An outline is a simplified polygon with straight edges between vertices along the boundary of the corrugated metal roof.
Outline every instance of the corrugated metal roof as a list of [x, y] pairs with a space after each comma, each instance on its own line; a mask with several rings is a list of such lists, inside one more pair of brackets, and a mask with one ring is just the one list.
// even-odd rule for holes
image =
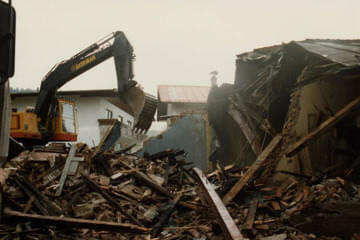
[[311, 39], [307, 39], [309, 40], [295, 42], [300, 45], [308, 51], [315, 53], [329, 59], [334, 62], [342, 64], [346, 66], [350, 66], [359, 65], [360, 61], [359, 62], [360, 50], [360, 40], [331, 40]]
[[159, 85], [158, 88], [158, 98], [160, 102], [187, 103], [205, 103], [207, 102], [207, 98], [211, 88], [210, 86], [192, 86], [170, 85]]

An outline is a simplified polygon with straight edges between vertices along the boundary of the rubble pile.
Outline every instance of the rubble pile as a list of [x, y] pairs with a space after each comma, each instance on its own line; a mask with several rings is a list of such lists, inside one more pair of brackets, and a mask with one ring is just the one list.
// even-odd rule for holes
[[[151, 155], [140, 157], [122, 152], [106, 152], [94, 158], [94, 151], [83, 145], [70, 148], [50, 148], [21, 153], [18, 157], [12, 159], [4, 166], [4, 172], [8, 175], [4, 191], [4, 216], [0, 229], [0, 239], [113, 239], [247, 239], [357, 239], [359, 216], [360, 185], [349, 180], [356, 169], [350, 169], [341, 177], [329, 174], [311, 178], [299, 177], [290, 177], [280, 183], [265, 181], [257, 168], [253, 171], [256, 162], [249, 167], [239, 168], [233, 165], [222, 167], [218, 165], [216, 170], [205, 175], [198, 169], [193, 169], [182, 158], [184, 151], [168, 150]], [[61, 192], [59, 191], [69, 157], [80, 162], [74, 174], [69, 170]], [[233, 221], [238, 229], [227, 229], [231, 233], [238, 231], [238, 237], [227, 237], [226, 226]], [[226, 205], [231, 217], [227, 219], [222, 215], [223, 211], [218, 215], [215, 211]], [[242, 180], [247, 182], [233, 195], [231, 201], [227, 197]], [[209, 193], [214, 188], [222, 201], [218, 202]], [[340, 228], [331, 224], [343, 224]], [[76, 148], [73, 157], [71, 150]]]
[[[9, 239], [19, 236], [25, 236], [30, 239], [47, 239], [51, 237], [61, 239], [111, 239], [115, 237], [119, 239], [166, 239], [215, 239], [211, 226], [214, 221], [210, 212], [206, 211], [199, 198], [195, 180], [186, 163], [180, 159], [184, 151], [166, 151], [143, 158], [131, 155], [111, 153], [104, 153], [101, 158], [91, 159], [92, 151], [80, 148], [81, 152], [75, 155], [82, 156], [85, 160], [79, 166], [76, 175], [67, 177], [61, 194], [57, 194], [61, 180], [60, 176], [63, 171], [68, 151], [53, 153], [46, 149], [41, 152], [24, 152], [6, 164], [5, 169], [8, 174], [7, 184], [4, 189], [6, 212], [12, 216], [14, 211], [26, 214], [67, 217], [76, 219], [127, 224], [128, 229], [115, 230], [116, 226], [109, 231], [90, 229], [98, 227], [96, 223], [85, 229], [54, 227], [47, 225], [33, 225], [31, 220], [24, 224], [16, 224], [11, 227], [2, 225], [0, 232], [0, 236]], [[4, 223], [9, 223], [13, 217], [6, 217]], [[14, 222], [19, 221], [19, 217], [14, 217]], [[108, 177], [105, 172], [112, 172]]]
[[[358, 239], [360, 214], [359, 208], [360, 192], [360, 185], [344, 179], [340, 177], [328, 176], [328, 178], [313, 178], [309, 179], [289, 177], [288, 179], [280, 183], [266, 183], [258, 175], [250, 180], [246, 186], [227, 207], [234, 220], [241, 230], [243, 235], [250, 239]], [[240, 177], [246, 175], [247, 169], [240, 171], [232, 165], [226, 169], [217, 171], [215, 175], [208, 179], [213, 182], [218, 190], [219, 195], [222, 197], [229, 191], [229, 185]]]

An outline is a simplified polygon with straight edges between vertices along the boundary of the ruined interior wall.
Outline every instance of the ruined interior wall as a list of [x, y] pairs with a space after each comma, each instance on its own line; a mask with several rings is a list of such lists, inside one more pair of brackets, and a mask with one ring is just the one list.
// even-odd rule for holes
[[[358, 80], [354, 79], [338, 79], [326, 81], [317, 81], [307, 85], [296, 91], [292, 94], [291, 103], [286, 122], [283, 129], [284, 138], [283, 149], [284, 151], [293, 143], [316, 128], [325, 120], [330, 116], [335, 113], [356, 97], [357, 97], [360, 91], [360, 85]], [[322, 170], [334, 164], [331, 155], [335, 143], [334, 130], [324, 134], [312, 144], [304, 149], [298, 154], [292, 158], [282, 157], [277, 167], [277, 170], [283, 170], [305, 175], [309, 176]]]

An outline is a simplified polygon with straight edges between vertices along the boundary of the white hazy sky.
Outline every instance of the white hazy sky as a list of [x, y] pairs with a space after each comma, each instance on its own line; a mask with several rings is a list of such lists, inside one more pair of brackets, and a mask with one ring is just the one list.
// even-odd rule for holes
[[[235, 69], [235, 55], [256, 48], [297, 40], [309, 38], [340, 38], [345, 39], [360, 38], [360, 0], [304, 0], [300, 1], [284, 0], [243, 0], [163, 0], [61, 0], [56, 1], [42, 0], [12, 0], [17, 12], [16, 74], [10, 81], [12, 87], [39, 88], [41, 80], [54, 64], [70, 57], [111, 32], [119, 30], [124, 31], [133, 46], [136, 55], [135, 70], [135, 78], [147, 92], [155, 94], [158, 84], [209, 85], [209, 73], [214, 70], [219, 71], [219, 83], [233, 82]], [[85, 73], [64, 86], [67, 90], [116, 88], [116, 78], [113, 60], [110, 59]]]

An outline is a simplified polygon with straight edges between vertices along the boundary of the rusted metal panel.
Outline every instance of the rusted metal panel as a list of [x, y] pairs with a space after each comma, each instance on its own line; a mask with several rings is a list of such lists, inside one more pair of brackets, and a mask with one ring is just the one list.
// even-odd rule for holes
[[211, 207], [216, 213], [220, 221], [220, 225], [224, 234], [225, 240], [240, 240], [244, 239], [237, 226], [227, 210], [221, 199], [217, 194], [207, 179], [205, 174], [198, 168], [194, 168], [194, 171], [197, 175], [200, 181], [201, 186], [208, 202]]

